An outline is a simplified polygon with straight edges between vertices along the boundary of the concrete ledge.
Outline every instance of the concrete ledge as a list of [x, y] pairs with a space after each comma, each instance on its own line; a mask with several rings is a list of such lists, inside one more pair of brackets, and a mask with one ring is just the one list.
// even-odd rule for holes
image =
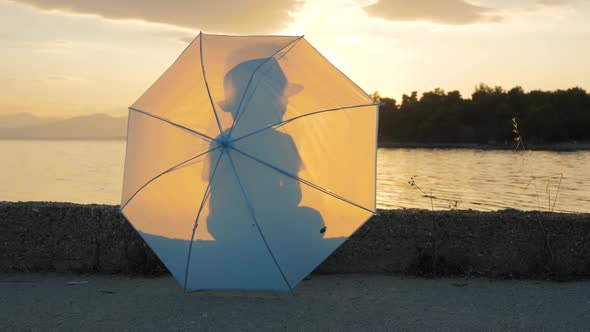
[[[590, 278], [590, 214], [563, 214], [507, 210], [495, 212], [461, 211], [381, 210], [379, 216], [374, 217], [317, 269], [316, 273], [401, 273], [423, 276], [458, 275], [479, 275], [495, 277], [531, 277]], [[163, 274], [166, 270], [158, 259], [118, 211], [118, 206], [102, 205], [83, 205], [67, 203], [21, 202], [0, 202], [0, 271], [62, 271], [142, 274]]]

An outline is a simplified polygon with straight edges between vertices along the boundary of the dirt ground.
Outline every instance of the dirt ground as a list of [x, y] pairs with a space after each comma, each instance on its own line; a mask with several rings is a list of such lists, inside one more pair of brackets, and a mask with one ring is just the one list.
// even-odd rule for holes
[[2, 273], [0, 277], [0, 331], [43, 331], [50, 330], [71, 331], [200, 330], [223, 331], [334, 331], [391, 330], [549, 330], [587, 330], [590, 326], [590, 281], [561, 282], [526, 280], [492, 280], [481, 278], [461, 278], [425, 279], [374, 274], [316, 275], [299, 285], [293, 294], [222, 292], [200, 292], [184, 293], [171, 277], [147, 278], [132, 278], [125, 276], [85, 275], [46, 273]]

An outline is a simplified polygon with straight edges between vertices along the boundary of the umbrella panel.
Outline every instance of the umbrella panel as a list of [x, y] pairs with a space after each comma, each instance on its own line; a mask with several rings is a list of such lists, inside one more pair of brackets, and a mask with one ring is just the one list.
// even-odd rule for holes
[[295, 286], [338, 247], [373, 214], [372, 213], [326, 193], [299, 181], [278, 170], [234, 150], [229, 153], [235, 164], [238, 175], [261, 231], [267, 240], [269, 248], [291, 286]]
[[138, 109], [171, 122], [191, 129], [210, 138], [215, 137], [219, 134], [219, 129], [207, 90], [200, 53], [201, 47], [201, 34], [183, 51], [179, 57], [145, 93], [133, 104], [132, 108]]
[[280, 124], [234, 142], [234, 146], [244, 152], [298, 177], [346, 199], [371, 211], [375, 210], [375, 177], [358, 176], [357, 174], [375, 174], [376, 142], [374, 134], [377, 118], [377, 105], [369, 105], [307, 114], [294, 120], [281, 122]]
[[[233, 124], [232, 114], [236, 113], [250, 77], [258, 68], [263, 61], [251, 61], [269, 58], [298, 39], [300, 37], [288, 36], [234, 36], [201, 34], [201, 43], [203, 70], [206, 79], [208, 91], [211, 97], [211, 102], [214, 106], [220, 123], [221, 132], [227, 131]], [[228, 87], [225, 76], [234, 68], [240, 64], [240, 80], [234, 82], [235, 86]]]
[[128, 121], [126, 156], [121, 204], [123, 208], [141, 188], [157, 177], [171, 168], [199, 155], [215, 147], [216, 143], [211, 142], [193, 133], [170, 124], [147, 114], [136, 111], [130, 110]]
[[188, 278], [186, 286], [188, 290], [200, 289], [223, 290], [256, 290], [287, 291], [291, 288], [286, 282], [269, 249], [262, 233], [253, 214], [251, 203], [245, 195], [229, 155], [228, 149], [221, 156], [219, 163], [211, 180], [210, 192], [203, 206], [198, 222], [198, 226], [193, 240], [187, 274]]
[[232, 137], [237, 138], [255, 131], [260, 128], [303, 115], [323, 110], [342, 108], [359, 105], [373, 104], [372, 98], [350, 80], [328, 61], [304, 39], [299, 39], [283, 51], [277, 54], [260, 68], [253, 79], [246, 94], [246, 104], [243, 106], [244, 110], [236, 122], [235, 127], [232, 131]]
[[137, 194], [122, 210], [124, 214], [138, 232], [166, 266], [179, 283], [183, 286], [191, 237], [199, 207], [205, 196], [209, 182], [210, 159], [220, 156], [219, 150], [215, 150], [179, 167], [174, 170], [159, 177], [141, 190]]

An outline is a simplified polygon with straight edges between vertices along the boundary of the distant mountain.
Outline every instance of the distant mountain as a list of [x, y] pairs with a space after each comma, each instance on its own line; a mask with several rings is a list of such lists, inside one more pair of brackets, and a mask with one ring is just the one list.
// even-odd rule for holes
[[[76, 117], [68, 119], [58, 119], [48, 120], [45, 118], [40, 118], [30, 115], [23, 114], [22, 116], [0, 116], [0, 121], [3, 125], [0, 128], [0, 139], [124, 139], [126, 134], [127, 119], [124, 117], [114, 117], [104, 114], [98, 114]], [[8, 120], [12, 121], [11, 126], [8, 128]], [[25, 123], [25, 125], [19, 125]]]
[[27, 113], [14, 113], [16, 114], [0, 115], [0, 129], [5, 128], [16, 128], [20, 127], [41, 125], [56, 122], [63, 119], [58, 118], [48, 117], [40, 117]]

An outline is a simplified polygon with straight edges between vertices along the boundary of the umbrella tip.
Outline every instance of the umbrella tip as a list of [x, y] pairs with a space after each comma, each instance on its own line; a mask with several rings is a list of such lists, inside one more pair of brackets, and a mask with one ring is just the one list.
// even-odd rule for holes
[[223, 135], [219, 137], [218, 141], [222, 149], [225, 149], [230, 148], [233, 142], [229, 136], [230, 135]]

